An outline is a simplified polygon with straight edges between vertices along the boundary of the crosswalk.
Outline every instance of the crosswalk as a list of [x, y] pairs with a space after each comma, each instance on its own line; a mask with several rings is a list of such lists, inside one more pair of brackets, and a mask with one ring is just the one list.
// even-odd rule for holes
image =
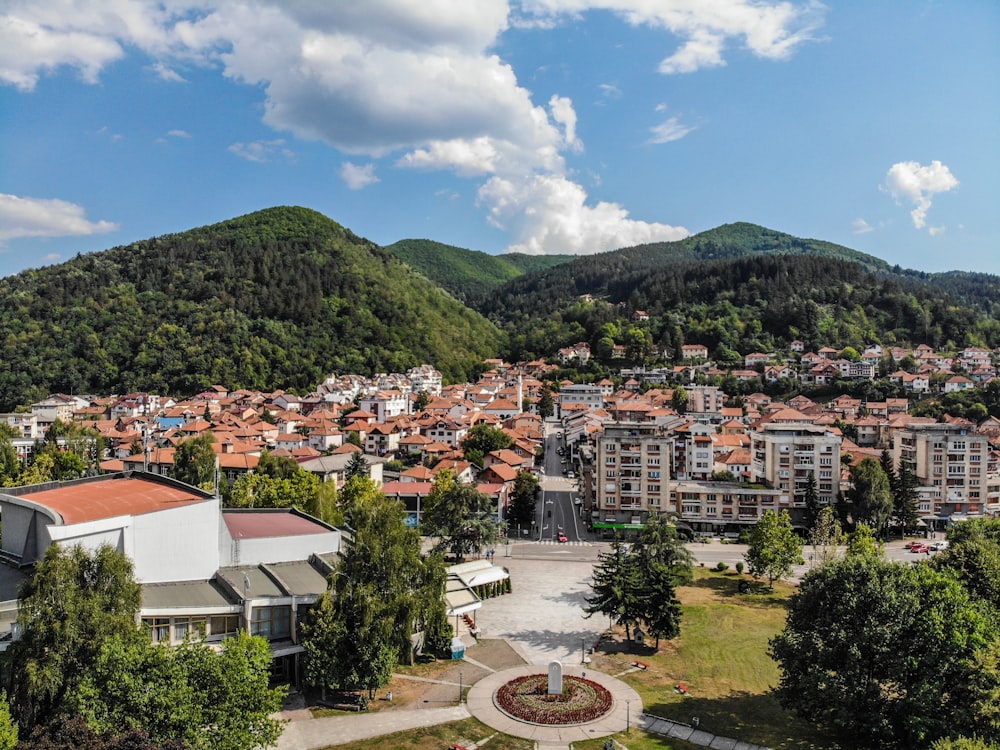
[[551, 539], [544, 539], [540, 540], [534, 540], [530, 543], [536, 544], [547, 545], [572, 546], [592, 546], [592, 543], [588, 541], [573, 541], [561, 542]]

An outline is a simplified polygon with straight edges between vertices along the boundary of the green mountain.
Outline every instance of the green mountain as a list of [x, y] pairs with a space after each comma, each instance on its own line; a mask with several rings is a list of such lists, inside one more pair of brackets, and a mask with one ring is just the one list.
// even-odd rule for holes
[[[646, 361], [652, 351], [676, 351], [684, 343], [706, 344], [721, 360], [735, 360], [736, 354], [778, 349], [794, 339], [804, 340], [809, 347], [884, 344], [926, 343], [937, 348], [1000, 344], [1000, 279], [984, 274], [928, 274], [891, 267], [877, 258], [831, 243], [801, 239], [750, 224], [732, 224], [676, 242], [649, 244], [577, 259], [547, 270], [517, 277], [478, 302], [477, 309], [508, 331], [510, 358], [535, 358], [581, 340], [589, 342], [598, 360], [617, 344], [627, 345], [629, 362]], [[636, 326], [630, 317], [639, 310], [650, 319]], [[583, 301], [585, 294], [597, 299], [595, 303]]]
[[471, 376], [484, 358], [496, 355], [502, 336], [494, 326], [393, 256], [313, 210], [280, 206], [213, 225], [76, 257], [68, 262], [0, 279], [0, 336], [5, 364], [0, 373], [0, 409], [8, 409], [51, 393], [118, 393], [140, 390], [172, 394], [190, 394], [214, 383], [246, 388], [311, 390], [327, 373], [398, 371], [426, 362], [436, 365], [447, 378], [460, 380]]
[[464, 302], [481, 298], [503, 284], [523, 274], [549, 268], [569, 261], [573, 257], [563, 255], [533, 256], [518, 254], [490, 255], [486, 253], [452, 246], [425, 239], [406, 239], [387, 246], [385, 249]]

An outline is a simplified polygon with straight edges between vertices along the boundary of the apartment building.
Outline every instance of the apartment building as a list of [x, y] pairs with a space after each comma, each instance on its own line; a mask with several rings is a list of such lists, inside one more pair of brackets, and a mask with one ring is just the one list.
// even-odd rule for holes
[[704, 535], [738, 537], [740, 530], [755, 525], [766, 510], [793, 510], [791, 494], [780, 490], [727, 482], [686, 482], [675, 482], [671, 490], [671, 511], [675, 513], [697, 534]]
[[562, 386], [558, 394], [557, 405], [559, 410], [557, 416], [562, 417], [568, 412], [582, 408], [589, 411], [601, 409], [604, 405], [604, 395], [600, 385], [572, 384]]
[[[767, 423], [751, 435], [751, 477], [753, 481], [792, 495], [792, 508], [804, 508], [804, 494], [810, 475], [814, 478], [820, 504], [835, 502], [839, 483], [841, 436], [828, 432], [824, 427], [800, 423]], [[793, 523], [802, 514], [792, 513]]]
[[990, 451], [988, 435], [974, 433], [968, 424], [936, 423], [910, 426], [896, 430], [893, 435], [892, 455], [896, 467], [903, 461], [908, 463], [921, 486], [921, 514], [924, 521], [933, 528], [942, 528], [950, 521], [984, 515], [988, 501]]
[[636, 528], [643, 524], [650, 514], [669, 510], [669, 468], [673, 441], [652, 425], [632, 423], [614, 423], [606, 425], [604, 431], [596, 437], [596, 450], [594, 464], [595, 503], [591, 513], [591, 522], [594, 528], [604, 530], [610, 535], [615, 529]]

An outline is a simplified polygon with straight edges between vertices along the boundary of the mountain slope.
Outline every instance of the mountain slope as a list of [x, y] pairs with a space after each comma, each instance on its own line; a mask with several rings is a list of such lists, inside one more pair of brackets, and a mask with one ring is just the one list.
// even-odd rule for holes
[[465, 302], [480, 298], [501, 285], [525, 273], [552, 267], [571, 260], [571, 256], [530, 256], [522, 254], [491, 255], [486, 253], [453, 246], [425, 239], [405, 239], [387, 246], [384, 249], [423, 274], [457, 298]]
[[0, 334], [7, 366], [0, 373], [0, 408], [6, 409], [52, 392], [101, 393], [143, 390], [172, 394], [188, 394], [213, 383], [249, 388], [309, 390], [327, 373], [397, 371], [428, 361], [451, 379], [465, 379], [485, 357], [495, 356], [502, 335], [493, 325], [456, 301], [393, 256], [315, 211], [281, 206], [216, 224], [75, 258], [64, 264], [26, 272], [0, 280]]

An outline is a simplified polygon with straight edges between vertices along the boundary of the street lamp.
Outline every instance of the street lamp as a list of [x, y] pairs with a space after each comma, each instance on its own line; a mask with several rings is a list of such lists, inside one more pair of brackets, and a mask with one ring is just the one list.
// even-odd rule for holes
[[581, 638], [581, 664], [586, 664], [586, 648], [585, 646], [586, 640], [585, 638]]
[[626, 700], [626, 734], [629, 734], [630, 730], [630, 700]]
[[460, 706], [463, 702], [463, 674], [461, 670], [459, 673], [460, 680], [459, 701], [458, 700]]

